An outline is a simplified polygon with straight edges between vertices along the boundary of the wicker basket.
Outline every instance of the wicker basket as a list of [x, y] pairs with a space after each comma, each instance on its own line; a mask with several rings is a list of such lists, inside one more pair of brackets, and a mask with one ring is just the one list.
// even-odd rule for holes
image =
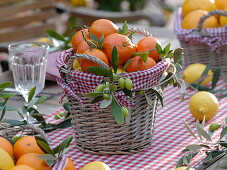
[[[196, 63], [210, 64], [215, 67], [220, 67], [222, 72], [222, 77], [227, 83], [227, 27], [202, 29], [202, 26], [205, 20], [209, 17], [215, 15], [227, 16], [227, 12], [225, 11], [215, 10], [210, 12], [206, 15], [201, 18], [198, 25], [197, 29], [191, 30], [186, 30], [181, 28], [181, 19], [182, 21], [181, 9], [180, 9], [177, 14], [175, 21], [175, 31], [182, 46], [184, 50], [184, 55], [183, 66], [185, 67], [191, 64]], [[212, 41], [221, 41], [222, 45], [217, 48], [214, 48], [215, 46]], [[194, 42], [197, 38], [201, 38], [201, 42]], [[222, 39], [218, 39], [220, 38], [218, 36], [222, 37]]]
[[[153, 89], [150, 87], [146, 89], [146, 95], [137, 95], [132, 98], [134, 105], [131, 109], [130, 107], [131, 117], [130, 122], [122, 124], [118, 124], [116, 123], [109, 107], [101, 110], [94, 110], [94, 104], [91, 104], [91, 98], [84, 97], [84, 94], [77, 94], [79, 98], [84, 102], [82, 107], [80, 100], [79, 100], [68, 93], [67, 97], [71, 107], [72, 121], [73, 126], [75, 134], [76, 147], [83, 151], [87, 153], [94, 154], [106, 155], [111, 154], [132, 154], [147, 149], [151, 144], [152, 134], [154, 126], [157, 104], [157, 98]], [[99, 64], [100, 65], [105, 68], [109, 68], [106, 64], [94, 57], [88, 55], [80, 54], [75, 54], [70, 55], [65, 67], [59, 67], [61, 73], [62, 79], [66, 84], [76, 80], [72, 80], [70, 77], [70, 73], [72, 66], [72, 64], [75, 59], [82, 58], [88, 59]], [[171, 65], [173, 68], [167, 70], [172, 70], [175, 74], [175, 67]], [[148, 104], [146, 97], [147, 97], [152, 101]], [[124, 77], [128, 77], [126, 75], [128, 73], [124, 73]], [[155, 86], [159, 86], [162, 84], [155, 84]], [[163, 75], [164, 71], [160, 74]], [[139, 32], [145, 32], [140, 30]]]

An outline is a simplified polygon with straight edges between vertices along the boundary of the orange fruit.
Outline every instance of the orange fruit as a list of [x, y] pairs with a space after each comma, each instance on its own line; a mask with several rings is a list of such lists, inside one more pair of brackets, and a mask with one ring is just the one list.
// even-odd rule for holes
[[[76, 53], [83, 53], [91, 48], [89, 46], [88, 44], [84, 39], [82, 42], [81, 41], [77, 47], [77, 49]], [[89, 38], [88, 41], [91, 41]]]
[[227, 8], [227, 1], [225, 0], [215, 0], [215, 2], [217, 9], [224, 10]]
[[[105, 53], [102, 51], [98, 49], [90, 49], [92, 50], [88, 50], [83, 53], [86, 54], [96, 57], [102, 61], [106, 64], [109, 65], [108, 59]], [[86, 69], [89, 67], [96, 66], [100, 66], [100, 65], [96, 63], [86, 59], [81, 59], [77, 60], [79, 61], [81, 69], [85, 72], [90, 72]]]
[[106, 37], [103, 43], [103, 50], [107, 56], [110, 63], [111, 61], [112, 63], [112, 51], [115, 45], [117, 49], [118, 50], [119, 64], [120, 65], [124, 64], [127, 61], [132, 57], [132, 54], [136, 52], [136, 47], [127, 36], [120, 34], [115, 33]]
[[34, 136], [23, 136], [23, 137], [16, 141], [16, 142], [13, 147], [14, 154], [14, 158], [17, 160], [23, 155], [29, 153], [35, 153], [44, 154], [44, 153], [38, 145], [36, 141]]
[[28, 153], [23, 155], [18, 159], [18, 160], [16, 164], [17, 165], [26, 165], [31, 167], [35, 169], [36, 170], [51, 170], [51, 166], [48, 166], [45, 161], [45, 160], [38, 157], [39, 156], [43, 154], [37, 153]]
[[[137, 47], [137, 52], [144, 52], [155, 49], [156, 47], [156, 43], [157, 43], [161, 44], [160, 43], [156, 38], [152, 37], [147, 37], [143, 38], [138, 42]], [[161, 55], [159, 54], [157, 50], [153, 50], [155, 51], [151, 51], [147, 54], [149, 55], [147, 56], [152, 58], [157, 62], [161, 59]]]
[[[193, 11], [186, 15], [183, 20], [182, 24], [182, 28], [185, 29], [190, 29], [197, 28], [200, 18], [208, 13], [207, 11], [201, 10], [195, 10], [197, 11]], [[218, 25], [218, 21], [216, 17], [214, 16], [210, 16], [212, 17], [207, 18], [204, 23], [203, 26], [203, 28], [210, 28], [217, 27]]]
[[76, 170], [76, 168], [72, 160], [68, 157], [67, 159], [67, 163], [65, 164], [67, 164], [64, 170]]
[[95, 20], [91, 25], [89, 31], [93, 34], [98, 38], [100, 38], [101, 35], [105, 35], [103, 36], [105, 37], [111, 34], [116, 33], [117, 33], [118, 29], [118, 27], [111, 21], [107, 19], [97, 19], [99, 20]]
[[[211, 11], [215, 9], [216, 9], [216, 4], [215, 6], [214, 0], [185, 0], [182, 6], [182, 12], [183, 16], [185, 16], [189, 13], [196, 10], [200, 10]], [[227, 0], [222, 0], [225, 1]]]
[[29, 166], [25, 165], [19, 165], [15, 166], [9, 170], [35, 170], [35, 169]]
[[128, 72], [133, 72], [145, 70], [150, 68], [156, 65], [156, 63], [152, 58], [148, 57], [146, 62], [144, 62], [140, 56], [137, 56], [133, 57], [132, 61], [128, 66], [126, 70]]
[[0, 147], [4, 150], [12, 157], [13, 155], [13, 147], [11, 143], [6, 139], [5, 138], [0, 136]]
[[[225, 16], [220, 16], [219, 21], [221, 27], [223, 27], [227, 25], [227, 17]], [[226, 13], [227, 11], [227, 6], [225, 9]], [[227, 2], [226, 1], [226, 3], [227, 3]]]
[[[72, 48], [76, 51], [78, 46], [84, 39], [83, 35], [84, 34], [85, 37], [88, 37], [89, 35], [89, 30], [87, 29], [83, 29], [78, 31], [73, 35], [71, 43], [72, 44]], [[83, 32], [83, 34], [81, 33]]]

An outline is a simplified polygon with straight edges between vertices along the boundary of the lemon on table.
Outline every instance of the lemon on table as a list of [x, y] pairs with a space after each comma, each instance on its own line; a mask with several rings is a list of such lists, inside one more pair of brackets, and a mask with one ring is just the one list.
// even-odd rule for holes
[[41, 42], [42, 42], [46, 43], [50, 45], [52, 45], [52, 41], [47, 37], [42, 37], [40, 38], [36, 41]]
[[204, 117], [205, 115], [205, 121], [208, 121], [214, 117], [217, 113], [219, 108], [219, 104], [217, 99], [212, 93], [204, 91], [200, 91], [202, 92], [198, 92], [191, 97], [189, 101], [189, 109], [192, 115], [197, 119], [201, 121], [202, 121]]
[[[202, 73], [203, 73], [206, 68], [206, 65], [198, 63], [194, 63], [196, 64], [192, 64], [187, 67], [186, 68], [183, 72], [183, 79], [186, 81], [184, 82], [190, 83], [194, 83], [201, 78]], [[208, 84], [208, 83], [212, 81], [213, 73], [211, 70], [209, 70], [206, 78], [202, 81], [201, 85], [204, 86]]]
[[111, 170], [109, 166], [104, 163], [100, 161], [93, 161], [95, 162], [91, 162], [87, 164], [83, 167], [82, 166], [81, 170]]
[[14, 164], [13, 160], [9, 154], [4, 150], [0, 147], [0, 169], [3, 170], [8, 170], [12, 168], [13, 166], [14, 168]]
[[183, 166], [181, 167], [176, 168], [173, 170], [194, 170], [194, 168], [191, 168], [187, 169], [188, 167]]

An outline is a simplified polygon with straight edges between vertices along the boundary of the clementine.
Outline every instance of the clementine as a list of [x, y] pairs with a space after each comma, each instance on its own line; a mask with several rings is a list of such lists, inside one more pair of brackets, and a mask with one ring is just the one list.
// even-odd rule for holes
[[132, 57], [132, 54], [136, 52], [136, 47], [127, 36], [120, 34], [115, 33], [108, 36], [104, 39], [103, 46], [104, 47], [103, 50], [107, 56], [110, 63], [111, 61], [112, 63], [112, 51], [114, 47], [115, 45], [118, 51], [119, 63], [119, 65], [125, 64], [124, 63], [127, 61]]
[[44, 159], [39, 158], [38, 156], [43, 155], [39, 153], [28, 153], [23, 155], [18, 159], [18, 160], [16, 164], [17, 165], [26, 165], [31, 167], [35, 169], [36, 170], [51, 170], [51, 166], [47, 165]]
[[[105, 64], [109, 65], [108, 59], [105, 53], [102, 51], [98, 49], [90, 49], [92, 50], [88, 50], [83, 53], [86, 54], [96, 57], [100, 60], [104, 62]], [[92, 61], [85, 59], [81, 59], [79, 60], [78, 60], [80, 64], [81, 68], [84, 72], [90, 72], [86, 69], [89, 67], [95, 66], [99, 66], [100, 65]]]
[[126, 70], [128, 72], [133, 72], [145, 70], [150, 68], [156, 65], [156, 63], [152, 58], [148, 57], [146, 62], [144, 62], [140, 56], [137, 56], [133, 57], [132, 61], [128, 66]]
[[[75, 52], [79, 53], [83, 53], [88, 50], [90, 49], [90, 47], [86, 41], [84, 39], [82, 42], [81, 41], [77, 47], [77, 51]], [[88, 41], [91, 41], [89, 38]]]
[[118, 27], [111, 21], [107, 19], [97, 19], [99, 20], [95, 20], [91, 25], [89, 31], [93, 34], [98, 38], [100, 38], [101, 35], [105, 35], [103, 36], [105, 37], [111, 34], [116, 33], [117, 33], [118, 29]]
[[[144, 38], [143, 38], [138, 42], [137, 47], [137, 52], [144, 52], [150, 51], [149, 53], [148, 52], [148, 57], [149, 57], [153, 58], [157, 63], [161, 58], [161, 56], [155, 48], [156, 48], [156, 43], [157, 43], [161, 44], [160, 43], [156, 38], [152, 37], [146, 37]], [[151, 51], [149, 50], [153, 50], [155, 51]]]
[[44, 153], [38, 145], [36, 141], [34, 136], [23, 136], [23, 137], [17, 140], [13, 147], [14, 154], [14, 158], [17, 160], [23, 155], [29, 153], [35, 153], [44, 154]]
[[227, 8], [227, 1], [225, 0], [215, 0], [215, 2], [217, 9], [224, 10]]
[[73, 35], [71, 43], [72, 44], [72, 48], [76, 51], [78, 46], [80, 43], [81, 42], [84, 40], [83, 33], [85, 37], [85, 38], [89, 36], [89, 30], [87, 29], [83, 29], [79, 31], [78, 31]]
[[13, 154], [13, 147], [11, 143], [6, 139], [5, 138], [0, 136], [0, 147], [7, 152], [8, 152], [8, 153], [12, 158]]
[[15, 166], [11, 169], [9, 170], [35, 170], [35, 169], [26, 165], [18, 165], [16, 166]]
[[65, 164], [67, 164], [64, 170], [76, 170], [76, 168], [72, 160], [68, 157], [67, 159], [67, 163]]

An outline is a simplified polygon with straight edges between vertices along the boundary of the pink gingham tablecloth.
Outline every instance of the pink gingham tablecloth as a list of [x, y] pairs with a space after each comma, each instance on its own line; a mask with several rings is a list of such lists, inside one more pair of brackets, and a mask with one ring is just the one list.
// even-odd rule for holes
[[[77, 168], [79, 169], [87, 163], [94, 161], [102, 161], [109, 165], [112, 170], [167, 170], [174, 169], [178, 160], [183, 154], [181, 151], [186, 145], [193, 144], [197, 141], [186, 131], [186, 129], [183, 124], [184, 119], [191, 127], [195, 132], [195, 120], [190, 113], [188, 107], [189, 96], [186, 96], [185, 100], [182, 102], [177, 88], [169, 87], [165, 89], [164, 107], [159, 107], [157, 112], [157, 116], [155, 124], [155, 130], [152, 141], [152, 146], [148, 150], [138, 153], [130, 155], [114, 155], [104, 156], [87, 154], [77, 149], [74, 145], [74, 140], [71, 144], [71, 147], [66, 154], [71, 157]], [[49, 136], [52, 141], [52, 145], [55, 146], [59, 143], [65, 138], [73, 134], [73, 128], [67, 128], [65, 129], [61, 129], [48, 133]], [[207, 128], [211, 122], [221, 123], [227, 115], [227, 99], [223, 99], [219, 100], [220, 106], [219, 112], [213, 119], [206, 123]], [[46, 117], [47, 121], [53, 123], [57, 122], [53, 118], [55, 114], [60, 111], [56, 111]], [[193, 167], [200, 162], [203, 156], [199, 156], [193, 163]], [[219, 84], [219, 88], [223, 88], [224, 84]], [[192, 94], [195, 92], [191, 91], [187, 94]]]

